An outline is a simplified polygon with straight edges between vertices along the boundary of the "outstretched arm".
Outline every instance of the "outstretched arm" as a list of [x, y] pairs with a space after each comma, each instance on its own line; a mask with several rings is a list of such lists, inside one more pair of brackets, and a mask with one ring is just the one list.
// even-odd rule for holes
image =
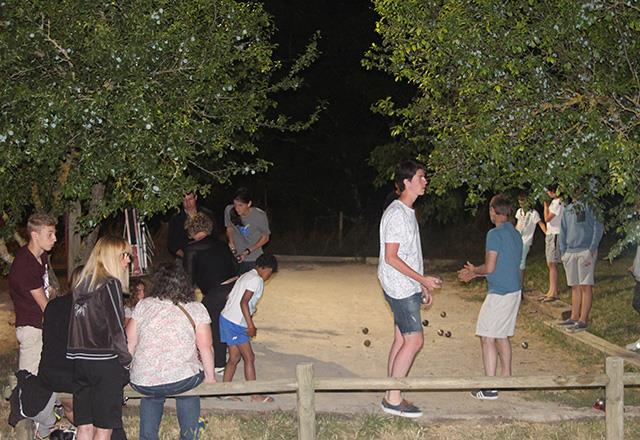
[[494, 272], [496, 267], [497, 257], [498, 253], [495, 251], [487, 251], [485, 254], [485, 261], [482, 265], [476, 266], [468, 262], [464, 266], [461, 270], [458, 271], [458, 277], [461, 281], [466, 282], [470, 281], [475, 278], [488, 275]]

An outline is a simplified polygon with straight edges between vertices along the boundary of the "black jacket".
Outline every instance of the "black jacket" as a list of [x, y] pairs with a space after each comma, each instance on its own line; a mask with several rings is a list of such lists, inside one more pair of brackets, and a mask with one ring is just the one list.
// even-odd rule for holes
[[227, 244], [210, 236], [208, 236], [198, 241], [194, 241], [188, 244], [184, 249], [184, 254], [183, 263], [185, 271], [191, 278], [192, 282], [201, 289], [204, 295], [208, 294], [219, 287], [221, 283], [229, 279], [238, 275], [235, 259]]
[[124, 330], [124, 315], [121, 283], [115, 278], [110, 278], [91, 292], [88, 288], [89, 279], [73, 290], [73, 304], [70, 317], [67, 355], [67, 359], [98, 360], [118, 359], [121, 365], [128, 366], [132, 358], [127, 348], [126, 336]]

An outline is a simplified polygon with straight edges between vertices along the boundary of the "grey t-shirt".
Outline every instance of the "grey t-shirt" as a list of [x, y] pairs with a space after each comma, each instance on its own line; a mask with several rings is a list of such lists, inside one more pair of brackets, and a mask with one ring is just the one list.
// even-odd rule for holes
[[[249, 213], [246, 217], [242, 217], [243, 224], [240, 226], [233, 225], [230, 218], [230, 212], [234, 205], [229, 205], [225, 208], [224, 215], [224, 221], [225, 227], [232, 227], [234, 243], [238, 253], [240, 253], [257, 243], [261, 236], [265, 234], [270, 235], [268, 220], [265, 212], [260, 209], [255, 207], [251, 207]], [[255, 261], [263, 252], [262, 247], [255, 250], [244, 259], [244, 261]]]

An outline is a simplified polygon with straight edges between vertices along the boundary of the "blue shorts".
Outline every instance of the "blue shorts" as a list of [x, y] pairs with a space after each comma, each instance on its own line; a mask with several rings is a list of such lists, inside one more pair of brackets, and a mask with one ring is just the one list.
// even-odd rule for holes
[[220, 334], [220, 338], [222, 342], [228, 345], [239, 345], [250, 342], [250, 339], [247, 333], [247, 328], [243, 326], [236, 324], [232, 322], [220, 315], [219, 324]]
[[388, 296], [385, 291], [384, 296], [389, 304], [394, 316], [394, 323], [399, 329], [402, 334], [418, 332], [422, 332], [423, 330], [420, 310], [422, 302], [422, 292], [416, 293], [409, 297], [402, 299], [396, 299]]

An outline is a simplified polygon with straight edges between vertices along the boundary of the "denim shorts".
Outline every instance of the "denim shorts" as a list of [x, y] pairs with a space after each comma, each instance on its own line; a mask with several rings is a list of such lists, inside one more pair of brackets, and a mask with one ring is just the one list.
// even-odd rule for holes
[[389, 296], [385, 291], [384, 295], [385, 299], [389, 304], [394, 316], [394, 323], [399, 329], [402, 334], [418, 332], [422, 332], [423, 329], [421, 321], [421, 315], [420, 310], [422, 302], [422, 292], [416, 293], [409, 297], [402, 299], [396, 299]]

